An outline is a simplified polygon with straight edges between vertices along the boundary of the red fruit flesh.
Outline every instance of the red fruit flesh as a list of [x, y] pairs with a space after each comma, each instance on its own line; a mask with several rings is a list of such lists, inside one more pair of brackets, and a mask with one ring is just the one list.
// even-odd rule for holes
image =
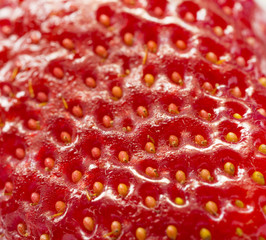
[[58, 240], [103, 239], [140, 240], [195, 239], [234, 240], [243, 239], [266, 240], [266, 84], [266, 42], [265, 17], [251, 0], [159, 1], [150, 0], [80, 1], [1, 0], [0, 5], [0, 220], [0, 239], [13, 240], [27, 239]]

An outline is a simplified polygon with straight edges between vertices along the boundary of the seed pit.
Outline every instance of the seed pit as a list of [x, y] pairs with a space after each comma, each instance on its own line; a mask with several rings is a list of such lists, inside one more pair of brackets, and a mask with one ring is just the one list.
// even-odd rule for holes
[[51, 171], [56, 164], [56, 159], [58, 158], [57, 154], [58, 154], [57, 150], [55, 146], [48, 142], [45, 142], [39, 150], [35, 158], [37, 162], [41, 167], [43, 169], [49, 171], [47, 172]]
[[153, 65], [149, 65], [145, 67], [143, 71], [143, 75], [142, 80], [143, 78], [143, 84], [148, 87], [152, 87], [152, 85], [154, 85], [156, 81], [156, 79], [158, 72], [157, 68]]
[[[136, 167], [138, 171], [146, 177], [148, 178], [153, 177], [159, 177], [159, 171], [157, 162], [151, 159], [147, 159], [139, 161]], [[149, 174], [147, 174], [147, 168], [149, 168], [148, 171]], [[153, 169], [154, 171], [149, 171]], [[151, 173], [153, 174], [150, 174]]]
[[158, 38], [161, 28], [162, 27], [158, 24], [146, 22], [142, 24], [144, 25], [143, 26], [140, 30], [143, 34], [143, 36], [144, 44], [147, 45], [148, 50], [152, 53], [156, 53], [159, 47]]
[[[84, 156], [88, 156], [94, 161], [100, 158], [102, 154], [103, 149], [102, 148], [101, 139], [101, 135], [99, 131], [97, 130], [86, 130], [88, 131], [84, 131], [80, 136], [80, 138], [81, 140], [77, 146], [77, 150], [80, 151], [78, 152]], [[81, 168], [80, 170], [82, 173], [83, 168]]]
[[163, 17], [164, 14], [166, 9], [167, 3], [167, 1], [165, 0], [158, 1], [150, 0], [148, 1], [148, 5], [147, 8], [151, 15], [155, 15], [153, 16], [158, 17], [160, 18]]
[[225, 30], [228, 24], [227, 23], [224, 19], [216, 14], [215, 14], [212, 12], [207, 12], [209, 13], [207, 19], [206, 18], [206, 23], [210, 26], [212, 27], [210, 28], [214, 28], [218, 26], [223, 30]]
[[97, 20], [101, 25], [105, 27], [110, 27], [108, 26], [112, 25], [112, 18], [114, 14], [113, 10], [108, 6], [101, 6], [97, 11], [96, 16]]
[[[120, 33], [121, 38], [125, 44], [125, 35], [129, 33], [133, 36], [133, 43], [135, 38], [135, 37], [137, 33], [136, 31], [138, 28], [139, 18], [137, 18], [129, 14], [123, 13], [122, 16], [125, 21], [125, 25], [122, 29]], [[132, 46], [130, 45], [126, 44], [129, 46]]]
[[230, 114], [231, 118], [235, 113], [237, 113], [243, 117], [246, 113], [247, 112], [247, 108], [243, 105], [237, 102], [229, 101], [225, 103], [226, 109], [227, 107], [226, 111]]
[[50, 124], [50, 129], [49, 129], [51, 133], [56, 139], [56, 140], [62, 144], [69, 144], [74, 141], [75, 135], [75, 128], [74, 128], [71, 120], [59, 117]]
[[218, 129], [219, 130], [221, 139], [227, 142], [232, 143], [236, 143], [243, 140], [241, 137], [241, 130], [243, 129], [236, 124], [229, 121], [225, 121], [219, 124]]
[[202, 119], [209, 121], [214, 120], [216, 116], [215, 110], [218, 106], [218, 105], [217, 101], [210, 97], [206, 96], [207, 97], [203, 97], [199, 99], [198, 99], [194, 105], [195, 110], [197, 115]]
[[2, 137], [1, 146], [2, 144], [3, 149], [5, 149], [5, 153], [14, 157], [14, 159], [21, 160], [26, 156], [27, 152], [27, 146], [24, 139], [21, 137], [14, 134], [3, 134]]
[[[261, 129], [256, 129], [258, 130], [254, 130], [253, 134], [252, 132], [252, 137], [254, 142], [254, 146], [255, 148], [257, 153], [262, 154], [266, 154], [266, 137], [264, 133], [262, 133], [264, 132], [259, 130]], [[258, 161], [257, 165], [260, 166], [260, 164]]]
[[209, 53], [214, 53], [216, 56], [217, 57], [217, 61], [213, 62], [216, 63], [221, 59], [219, 58], [225, 54], [225, 48], [221, 45], [219, 44], [215, 41], [209, 38], [200, 38], [199, 51], [201, 52], [203, 57], [206, 58], [206, 55]]
[[103, 59], [107, 58], [109, 53], [108, 52], [109, 47], [108, 44], [109, 43], [111, 39], [107, 39], [106, 36], [99, 32], [96, 31], [92, 33], [93, 49], [96, 55]]
[[[221, 74], [219, 70], [213, 69], [210, 66], [210, 65], [202, 61], [200, 61], [198, 65], [195, 67], [196, 71], [195, 77], [197, 78], [201, 87], [204, 92], [208, 94], [215, 95], [217, 91], [216, 90], [216, 86], [217, 84], [221, 85], [221, 84], [225, 85], [225, 81], [221, 76]], [[211, 85], [211, 89], [209, 90], [204, 86], [206, 83], [210, 83]]]
[[[184, 84], [185, 71], [185, 67], [183, 66], [187, 66], [187, 62], [182, 60], [183, 61], [181, 61], [177, 59], [172, 60], [168, 59], [167, 67], [162, 68], [162, 72], [166, 73], [167, 76], [170, 82], [179, 86], [183, 86]], [[187, 71], [189, 71], [189, 67], [188, 66]]]
[[77, 118], [82, 118], [84, 115], [84, 103], [83, 103], [78, 100], [69, 100], [71, 101], [67, 101], [68, 109], [73, 116]]
[[[166, 191], [169, 198], [173, 203], [179, 205], [183, 205], [185, 202], [188, 194], [185, 194], [183, 190], [182, 192], [182, 189], [177, 187], [176, 186], [175, 184], [171, 184], [167, 187]], [[178, 198], [180, 199], [177, 199]]]
[[233, 53], [235, 57], [235, 61], [237, 65], [238, 66], [242, 67], [246, 67], [249, 63], [248, 61], [251, 59], [254, 54], [248, 49], [246, 48], [241, 49], [239, 50], [241, 51]]
[[[138, 192], [139, 192], [139, 196], [143, 198], [143, 205], [147, 206], [146, 203], [148, 202], [149, 208], [153, 208], [157, 206], [158, 206], [159, 202], [159, 196], [162, 192], [160, 188], [156, 185], [149, 183], [146, 183], [142, 184]], [[147, 199], [148, 201], [145, 201], [147, 197], [152, 197]], [[155, 203], [155, 205], [153, 204]], [[155, 202], [154, 201], [155, 199]]]
[[266, 109], [266, 97], [264, 92], [262, 91], [265, 89], [263, 89], [260, 91], [258, 90], [253, 93], [252, 98], [255, 100], [259, 107], [264, 109], [265, 111]]
[[[139, 92], [134, 92], [132, 98], [132, 106], [133, 110], [138, 118], [139, 119], [147, 119], [145, 118], [151, 116], [152, 116], [152, 108], [153, 96], [146, 96], [142, 94]], [[147, 114], [145, 114], [146, 117], [141, 117], [138, 112], [138, 108], [140, 107], [144, 107], [147, 111]]]
[[195, 22], [197, 17], [197, 13], [200, 9], [198, 5], [191, 1], [186, 1], [182, 3], [177, 7], [177, 12], [181, 18], [185, 20], [186, 21], [191, 22]]
[[170, 28], [171, 33], [171, 37], [172, 41], [174, 47], [181, 51], [183, 51], [187, 49], [189, 45], [189, 40], [191, 36], [191, 34], [187, 31], [180, 27], [173, 25], [169, 25], [168, 28]]
[[100, 101], [97, 105], [95, 112], [94, 111], [94, 116], [96, 116], [96, 120], [97, 120], [99, 125], [104, 129], [106, 130], [111, 129], [114, 127], [114, 121], [115, 121], [114, 117], [112, 113], [112, 107], [110, 104], [103, 101]]
[[232, 70], [232, 71], [227, 72], [224, 79], [226, 80], [225, 84], [228, 88], [229, 89], [229, 93], [227, 93], [233, 97], [237, 97], [237, 98], [241, 97], [245, 97], [245, 92], [248, 86], [247, 87], [246, 80], [246, 75], [236, 70]]

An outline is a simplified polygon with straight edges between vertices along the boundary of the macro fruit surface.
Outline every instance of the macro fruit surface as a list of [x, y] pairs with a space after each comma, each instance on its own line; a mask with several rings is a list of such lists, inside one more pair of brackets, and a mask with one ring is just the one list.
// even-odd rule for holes
[[59, 240], [102, 239], [141, 240], [194, 239], [211, 240], [249, 239], [266, 240], [266, 89], [266, 18], [251, 0], [206, 0], [202, 1], [164, 0], [96, 0], [55, 1], [41, 0], [1, 0], [0, 5], [0, 239]]

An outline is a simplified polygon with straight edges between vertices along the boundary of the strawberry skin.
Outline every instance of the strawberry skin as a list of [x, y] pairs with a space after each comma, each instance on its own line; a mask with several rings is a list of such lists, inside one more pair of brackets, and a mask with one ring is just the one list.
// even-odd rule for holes
[[15, 239], [44, 240], [114, 239], [161, 240], [187, 239], [218, 240], [243, 239], [266, 240], [266, 77], [265, 16], [252, 0], [222, 0], [168, 1], [164, 0], [64, 1], [1, 0], [0, 5], [0, 239], [11, 240]]

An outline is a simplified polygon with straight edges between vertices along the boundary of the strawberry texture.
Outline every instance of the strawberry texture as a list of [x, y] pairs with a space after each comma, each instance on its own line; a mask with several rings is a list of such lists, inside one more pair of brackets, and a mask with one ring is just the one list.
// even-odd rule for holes
[[7, 240], [27, 239], [54, 240], [106, 239], [137, 240], [197, 239], [208, 240], [266, 239], [266, 65], [265, 16], [252, 0], [197, 0], [193, 1], [173, 0], [87, 0], [56, 1], [34, 0], [1, 0], [0, 5], [0, 239]]

